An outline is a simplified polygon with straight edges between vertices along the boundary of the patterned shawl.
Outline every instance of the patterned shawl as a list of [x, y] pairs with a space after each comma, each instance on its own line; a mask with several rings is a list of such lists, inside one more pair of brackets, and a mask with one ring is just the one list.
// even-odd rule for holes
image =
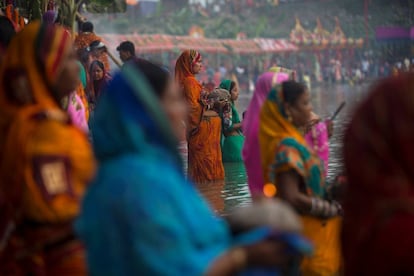
[[272, 90], [263, 106], [260, 116], [260, 122], [259, 139], [261, 151], [261, 158], [265, 183], [271, 183], [276, 184], [276, 174], [291, 170], [295, 170], [304, 180], [308, 194], [323, 197], [325, 193], [323, 167], [318, 157], [314, 155], [307, 145], [306, 141], [293, 124], [288, 121], [284, 107], [284, 103], [282, 85], [278, 85]]

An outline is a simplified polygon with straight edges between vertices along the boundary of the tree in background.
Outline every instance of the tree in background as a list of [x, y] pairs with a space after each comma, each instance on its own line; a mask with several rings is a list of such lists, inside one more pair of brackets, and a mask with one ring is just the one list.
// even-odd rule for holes
[[93, 13], [102, 13], [125, 12], [126, 8], [126, 4], [125, 0], [7, 0], [7, 3], [12, 2], [14, 6], [18, 8], [21, 14], [30, 21], [38, 19], [40, 20], [42, 16], [47, 10], [54, 9], [58, 10], [60, 23], [70, 28], [74, 31], [77, 16], [82, 7], [87, 11]]

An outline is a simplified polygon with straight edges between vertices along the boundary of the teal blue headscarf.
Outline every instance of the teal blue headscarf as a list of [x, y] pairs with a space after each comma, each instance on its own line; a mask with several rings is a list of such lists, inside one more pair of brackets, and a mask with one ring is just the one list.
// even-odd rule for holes
[[91, 124], [95, 152], [100, 165], [95, 179], [86, 193], [79, 218], [76, 223], [76, 230], [79, 236], [84, 242], [88, 255], [88, 267], [91, 275], [203, 275], [213, 261], [231, 246], [231, 237], [225, 222], [215, 217], [205, 200], [198, 194], [195, 187], [187, 182], [181, 168], [181, 161], [176, 142], [166, 116], [162, 108], [143, 77], [132, 65], [127, 65], [122, 72], [116, 75], [98, 102], [95, 111], [95, 116]]
[[80, 80], [84, 89], [86, 88], [87, 84], [87, 78], [86, 71], [83, 65], [78, 60], [78, 64], [80, 69], [80, 76], [79, 74]]

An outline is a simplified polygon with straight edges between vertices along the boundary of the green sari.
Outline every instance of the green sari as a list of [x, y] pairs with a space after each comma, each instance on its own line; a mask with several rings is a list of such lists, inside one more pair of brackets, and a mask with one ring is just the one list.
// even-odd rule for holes
[[[222, 144], [222, 158], [223, 162], [241, 162], [243, 161], [241, 153], [244, 142], [245, 137], [243, 135], [241, 129], [237, 130], [237, 135], [233, 135], [227, 136], [224, 134], [233, 132], [234, 129], [233, 126], [241, 122], [239, 115], [235, 106], [234, 101], [231, 104], [231, 124], [222, 127], [222, 135], [224, 136], [224, 140]], [[230, 92], [231, 80], [225, 80], [220, 84], [220, 88], [226, 89]], [[225, 119], [221, 117], [222, 121]]]

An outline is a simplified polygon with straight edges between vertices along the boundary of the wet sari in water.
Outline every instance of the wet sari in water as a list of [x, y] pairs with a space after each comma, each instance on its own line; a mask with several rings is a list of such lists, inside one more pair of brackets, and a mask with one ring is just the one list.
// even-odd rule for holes
[[188, 174], [189, 178], [196, 182], [205, 182], [224, 179], [224, 169], [222, 161], [221, 147], [220, 143], [221, 139], [221, 120], [219, 116], [203, 116], [205, 107], [202, 105], [201, 100], [203, 89], [201, 85], [197, 80], [191, 70], [192, 65], [196, 58], [201, 58], [199, 53], [194, 50], [188, 50], [183, 52], [177, 61], [175, 71], [177, 80], [181, 87], [189, 107], [189, 117], [187, 123], [188, 157]]
[[72, 228], [72, 220], [78, 215], [79, 203], [87, 184], [94, 175], [94, 159], [86, 135], [71, 123], [67, 115], [54, 98], [51, 90], [71, 49], [70, 34], [63, 28], [51, 25], [46, 26], [36, 22], [30, 24], [13, 39], [6, 55], [0, 76], [0, 146], [2, 153], [0, 164], [0, 238], [4, 247], [0, 248], [0, 275], [87, 275], [82, 244], [75, 238]]
[[[227, 126], [223, 126], [222, 135], [225, 137], [222, 146], [222, 156], [223, 162], [239, 162], [243, 161], [241, 154], [242, 149], [244, 142], [244, 137], [242, 131], [239, 129], [236, 134], [231, 134], [227, 136], [225, 134], [234, 132], [233, 125], [241, 123], [239, 115], [234, 102], [231, 102], [231, 114], [230, 112], [231, 120], [231, 124]], [[225, 80], [220, 83], [220, 88], [225, 89], [230, 92], [231, 80]]]
[[[312, 197], [324, 198], [326, 194], [324, 171], [323, 166], [319, 158], [308, 146], [304, 138], [294, 126], [287, 120], [287, 116], [284, 109], [282, 86], [280, 84], [272, 90], [263, 106], [260, 116], [260, 124], [259, 137], [261, 152], [264, 179], [265, 183], [273, 183], [277, 186], [276, 178], [277, 174], [293, 170], [302, 177], [304, 185], [302, 188], [303, 192]], [[339, 244], [340, 218], [335, 218], [324, 220], [306, 215], [302, 215], [302, 219], [304, 236], [314, 243], [315, 249], [313, 256], [304, 258], [301, 268], [302, 275], [320, 275], [327, 276], [336, 275], [339, 271], [341, 258]]]

